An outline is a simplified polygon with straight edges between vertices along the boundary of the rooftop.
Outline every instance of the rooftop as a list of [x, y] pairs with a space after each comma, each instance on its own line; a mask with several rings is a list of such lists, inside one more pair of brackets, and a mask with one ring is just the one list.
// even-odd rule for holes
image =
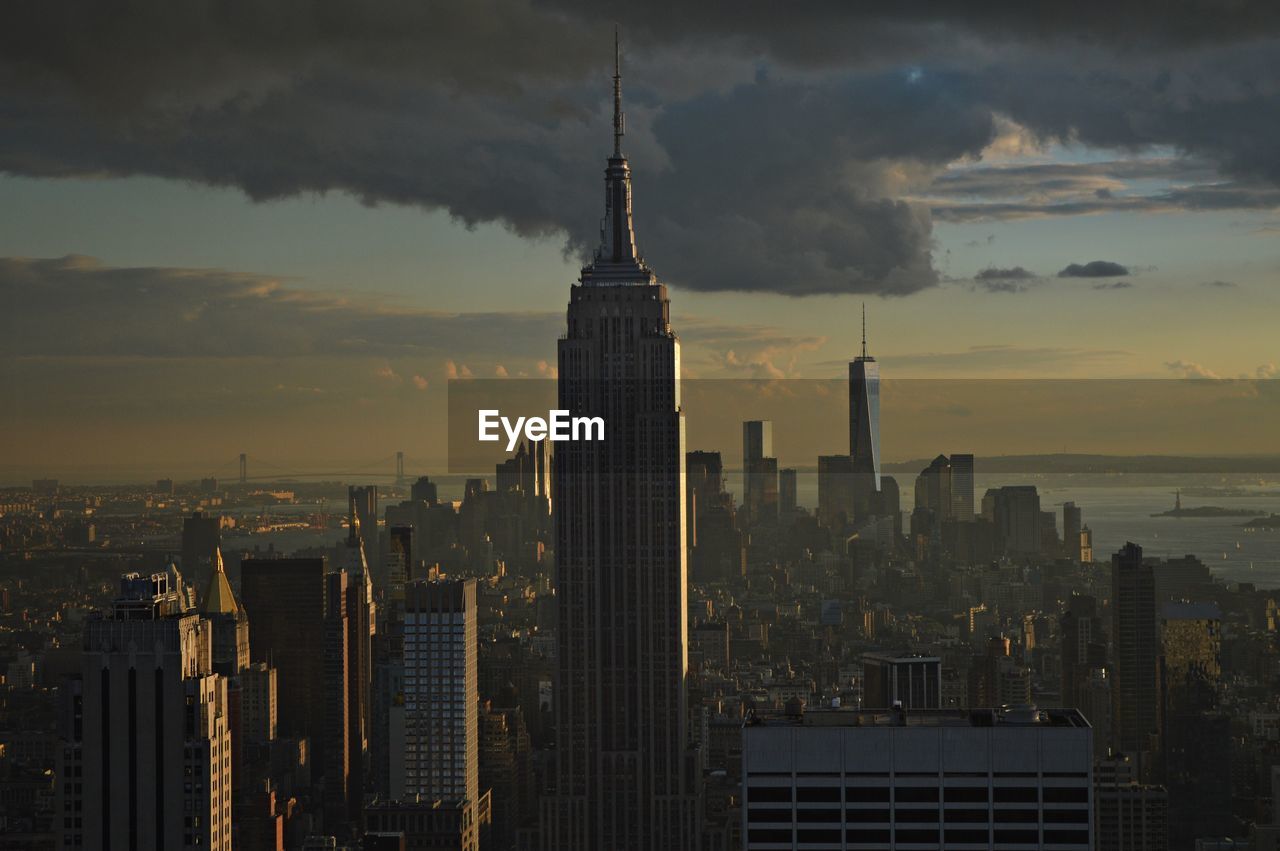
[[754, 714], [747, 719], [746, 726], [878, 727], [1002, 727], [1024, 726], [1088, 728], [1090, 724], [1077, 709], [1040, 709], [1032, 705], [989, 709], [960, 710], [956, 709], [918, 710], [904, 711], [893, 709], [820, 709], [787, 713]]

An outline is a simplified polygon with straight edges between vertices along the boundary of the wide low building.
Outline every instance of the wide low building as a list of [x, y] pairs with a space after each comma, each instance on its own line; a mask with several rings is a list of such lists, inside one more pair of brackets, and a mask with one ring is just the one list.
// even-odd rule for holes
[[742, 790], [743, 847], [752, 851], [771, 849], [1031, 849], [1089, 850], [1092, 831], [1092, 727], [1078, 711], [1037, 709], [889, 711], [822, 710], [806, 712], [793, 706], [785, 715], [751, 717], [743, 727]]

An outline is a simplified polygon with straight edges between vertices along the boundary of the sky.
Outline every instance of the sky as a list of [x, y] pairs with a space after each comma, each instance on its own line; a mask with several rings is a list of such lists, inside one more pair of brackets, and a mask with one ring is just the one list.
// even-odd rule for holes
[[[551, 378], [569, 290], [597, 238], [610, 133], [614, 25], [622, 31], [626, 136], [640, 249], [669, 288], [688, 378], [836, 379], [859, 346], [860, 308], [867, 305], [869, 346], [888, 378], [1273, 378], [1280, 356], [1280, 10], [1270, 4], [1179, 2], [1153, 17], [1144, 3], [921, 3], [899, 11], [857, 2], [814, 3], [783, 17], [772, 3], [740, 2], [728, 16], [709, 4], [647, 3], [619, 11], [581, 2], [255, 2], [131, 4], [127, 17], [88, 1], [7, 5], [0, 13], [0, 299], [0, 483], [53, 474], [72, 480], [230, 474], [238, 452], [294, 470], [365, 469], [401, 450], [424, 469], [439, 460], [450, 378]], [[924, 438], [895, 447], [904, 458], [934, 455]]]

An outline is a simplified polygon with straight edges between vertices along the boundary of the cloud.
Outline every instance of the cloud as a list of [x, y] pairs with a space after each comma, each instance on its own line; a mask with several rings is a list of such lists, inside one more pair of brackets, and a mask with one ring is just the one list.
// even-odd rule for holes
[[1095, 283], [1092, 288], [1099, 291], [1112, 291], [1132, 288], [1134, 286], [1131, 282], [1125, 281], [1113, 281], [1105, 282]]
[[1219, 375], [1199, 363], [1179, 360], [1165, 362], [1165, 367], [1185, 378], [1204, 379], [1219, 379]]
[[420, 375], [416, 374], [412, 376], [412, 382], [415, 388], [420, 391], [424, 391], [428, 389], [429, 385], [428, 379]]
[[468, 379], [473, 377], [472, 371], [464, 364], [458, 364], [451, 359], [446, 361], [445, 366], [445, 375], [447, 380]]
[[[506, 348], [531, 358], [550, 351], [563, 324], [563, 315], [552, 313], [452, 313], [406, 307], [369, 294], [352, 295], [306, 290], [301, 282], [225, 270], [154, 267], [112, 267], [90, 257], [72, 256], [54, 259], [0, 258], [0, 312], [4, 317], [0, 358], [221, 359], [239, 357], [294, 359], [337, 357], [369, 360], [368, 369], [381, 379], [399, 380], [398, 362], [407, 359], [423, 364], [463, 352], [484, 358], [487, 340], [502, 339]], [[185, 319], [198, 309], [198, 319]]]
[[1130, 274], [1130, 270], [1121, 264], [1109, 261], [1095, 260], [1084, 264], [1072, 263], [1058, 272], [1058, 277], [1063, 278], [1073, 277], [1080, 278], [1089, 278], [1125, 276]]
[[[371, 204], [392, 203], [444, 210], [466, 226], [494, 221], [525, 237], [555, 239], [585, 258], [598, 241], [600, 170], [609, 135], [608, 79], [613, 18], [620, 15], [626, 41], [627, 150], [635, 170], [635, 210], [641, 243], [658, 272], [678, 287], [710, 291], [911, 294], [940, 282], [931, 260], [934, 223], [1047, 215], [1277, 207], [1280, 203], [1280, 76], [1276, 59], [1280, 11], [1256, 4], [1182, 4], [1157, 16], [1137, 0], [1050, 9], [1007, 3], [927, 4], [889, 10], [870, 3], [819, 3], [792, 17], [756, 0], [736, 6], [734, 15], [669, 2], [627, 11], [571, 0], [361, 4], [329, 0], [307, 3], [132, 4], [128, 15], [111, 14], [88, 0], [6, 5], [0, 11], [0, 172], [41, 177], [149, 176], [243, 190], [253, 200], [342, 191]], [[1144, 159], [1177, 150], [1174, 164], [1020, 172], [1004, 166], [1062, 143]]]
[[1027, 282], [1038, 280], [1038, 276], [1021, 266], [1015, 266], [1006, 268], [996, 267], [984, 268], [975, 274], [973, 280], [975, 285], [989, 292], [1019, 293], [1027, 290]]
[[1257, 379], [1271, 379], [1280, 378], [1280, 367], [1273, 363], [1268, 363], [1259, 366], [1254, 373]]
[[827, 344], [827, 337], [790, 333], [774, 326], [758, 324], [734, 324], [694, 317], [684, 317], [681, 321], [681, 338], [686, 347], [682, 355], [682, 362], [690, 367], [687, 373], [701, 377], [720, 375], [764, 378], [799, 377], [803, 371], [805, 357]]
[[1230, 281], [1220, 280], [1214, 280], [1201, 282], [1200, 286], [1210, 288], [1225, 289], [1238, 287], [1236, 283]]

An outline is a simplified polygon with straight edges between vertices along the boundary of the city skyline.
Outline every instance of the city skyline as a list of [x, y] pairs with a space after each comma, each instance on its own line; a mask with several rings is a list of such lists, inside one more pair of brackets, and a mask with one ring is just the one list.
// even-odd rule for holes
[[74, 0], [66, 10], [21, 5], [0, 14], [0, 228], [0, 845], [37, 851], [832, 851], [865, 848], [1197, 851], [1280, 848], [1280, 370], [1276, 348], [1280, 189], [1280, 8], [1189, 4], [1154, 12], [1133, 1], [1071, 7], [833, 4], [779, 16], [766, 4], [621, 9], [618, 21], [571, 1], [139, 5], [126, 15]]

